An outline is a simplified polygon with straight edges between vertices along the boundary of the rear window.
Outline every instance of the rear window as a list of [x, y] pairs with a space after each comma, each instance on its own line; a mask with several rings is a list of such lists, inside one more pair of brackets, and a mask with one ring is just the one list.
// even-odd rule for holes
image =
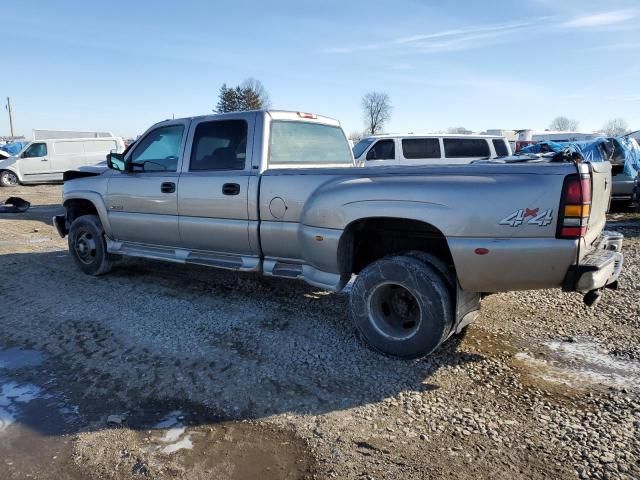
[[402, 144], [403, 154], [406, 159], [440, 158], [441, 156], [439, 140], [438, 138], [424, 138], [422, 139], [403, 139]]
[[493, 139], [493, 143], [495, 151], [497, 156], [508, 156], [509, 154], [505, 141], [501, 139]]
[[489, 145], [485, 139], [453, 138], [444, 138], [444, 144], [445, 156], [448, 158], [459, 158], [482, 157], [490, 157], [490, 152]]
[[333, 126], [307, 122], [283, 121], [273, 121], [271, 125], [271, 134], [269, 154], [269, 165], [315, 164], [331, 164], [352, 165], [353, 163], [350, 146], [341, 128]]

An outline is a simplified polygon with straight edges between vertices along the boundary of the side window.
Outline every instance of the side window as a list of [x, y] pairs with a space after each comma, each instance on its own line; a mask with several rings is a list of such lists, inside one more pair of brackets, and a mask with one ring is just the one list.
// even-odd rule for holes
[[140, 141], [136, 142], [136, 146], [131, 156], [131, 163], [139, 167], [142, 167], [143, 171], [176, 171], [184, 129], [184, 125], [170, 125], [172, 126], [161, 127], [154, 130], [149, 133]]
[[493, 139], [493, 143], [496, 154], [496, 155], [500, 157], [509, 155], [507, 147], [505, 141], [501, 139]]
[[403, 139], [402, 144], [403, 154], [406, 159], [417, 159], [440, 158], [441, 156], [439, 140], [438, 138], [424, 138], [420, 139]]
[[22, 155], [23, 158], [27, 158], [42, 157], [46, 156], [48, 152], [46, 143], [34, 143], [28, 147]]
[[445, 156], [448, 158], [460, 158], [483, 157], [490, 157], [490, 151], [489, 146], [486, 140], [482, 138], [478, 139], [468, 138], [445, 138], [444, 141]]
[[395, 144], [394, 140], [390, 139], [386, 139], [384, 140], [380, 140], [374, 144], [374, 146], [368, 151], [366, 159], [369, 160], [395, 160]]
[[246, 159], [247, 135], [247, 123], [242, 120], [206, 121], [198, 125], [195, 132], [190, 162], [190, 171], [229, 170], [244, 170]]

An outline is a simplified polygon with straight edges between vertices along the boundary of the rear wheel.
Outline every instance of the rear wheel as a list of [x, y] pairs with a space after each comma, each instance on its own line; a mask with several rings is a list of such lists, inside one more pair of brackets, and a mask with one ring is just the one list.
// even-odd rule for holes
[[96, 215], [83, 215], [74, 220], [69, 230], [68, 240], [69, 250], [77, 266], [86, 274], [96, 276], [104, 274], [111, 270], [113, 263], [113, 256], [107, 253], [105, 237], [103, 228], [99, 219]]
[[446, 281], [436, 269], [420, 260], [407, 256], [396, 256], [381, 259], [364, 268], [356, 279], [350, 297], [351, 315], [355, 325], [369, 345], [377, 350], [390, 355], [406, 358], [413, 358], [431, 353], [448, 337], [453, 321], [451, 295]]
[[13, 172], [9, 170], [0, 171], [0, 186], [4, 187], [8, 187], [17, 186], [19, 182], [17, 175]]

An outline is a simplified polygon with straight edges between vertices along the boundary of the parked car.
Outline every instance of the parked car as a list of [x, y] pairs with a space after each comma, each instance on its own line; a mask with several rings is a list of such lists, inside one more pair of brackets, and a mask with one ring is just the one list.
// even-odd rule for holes
[[106, 160], [106, 155], [111, 152], [119, 153], [124, 151], [124, 143], [120, 137], [103, 137], [99, 138], [73, 138], [34, 140], [28, 143], [15, 155], [0, 161], [0, 186], [7, 187], [19, 184], [40, 183], [62, 181], [64, 172], [85, 165], [93, 165]]
[[511, 155], [511, 149], [508, 141], [502, 136], [453, 134], [447, 135], [416, 135], [412, 134], [400, 135], [383, 134], [366, 137], [353, 147], [353, 154], [358, 166], [393, 165], [450, 164], [466, 164], [482, 158], [492, 158]]
[[61, 236], [67, 236], [71, 258], [82, 272], [91, 275], [105, 274], [120, 256], [132, 256], [303, 280], [316, 287], [339, 292], [356, 275], [350, 294], [351, 319], [368, 343], [378, 351], [402, 357], [414, 357], [430, 353], [452, 335], [462, 330], [477, 316], [482, 293], [547, 288], [586, 292], [585, 300], [591, 303], [605, 286], [615, 286], [622, 267], [622, 234], [603, 231], [610, 196], [611, 164], [546, 160], [537, 158], [511, 157], [477, 164], [384, 168], [356, 168], [346, 136], [337, 120], [301, 112], [253, 111], [163, 121], [151, 127], [126, 154], [109, 154], [108, 169], [101, 172], [67, 171], [62, 195], [65, 212], [52, 220]]

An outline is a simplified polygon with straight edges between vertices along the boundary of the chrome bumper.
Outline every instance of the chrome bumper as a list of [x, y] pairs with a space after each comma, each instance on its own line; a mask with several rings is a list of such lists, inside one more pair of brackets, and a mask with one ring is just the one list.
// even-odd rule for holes
[[623, 256], [621, 252], [623, 239], [623, 235], [617, 232], [604, 231], [596, 243], [596, 247], [581, 259], [579, 264], [571, 266], [565, 277], [563, 284], [563, 290], [568, 291], [588, 292], [606, 287], [615, 287], [623, 266]]

